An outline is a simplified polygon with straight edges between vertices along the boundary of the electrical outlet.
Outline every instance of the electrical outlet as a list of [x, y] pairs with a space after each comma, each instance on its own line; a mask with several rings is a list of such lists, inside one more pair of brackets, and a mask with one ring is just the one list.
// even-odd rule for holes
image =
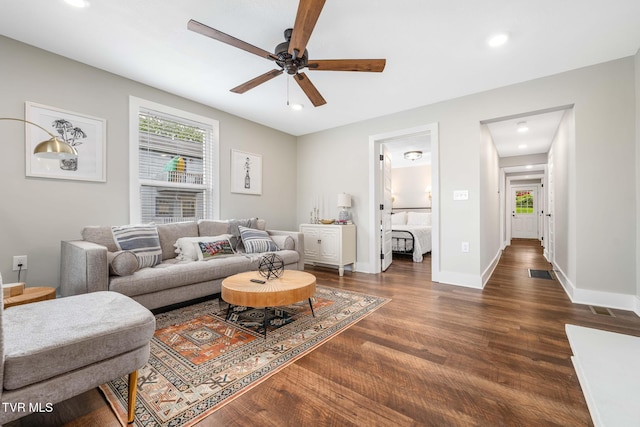
[[[14, 256], [13, 259], [13, 271], [19, 271], [20, 269], [25, 270], [27, 269], [27, 256], [25, 255], [22, 255], [18, 256]], [[22, 264], [22, 267], [19, 266], [19, 264]]]
[[463, 253], [468, 253], [469, 251], [469, 242], [465, 242], [463, 241], [461, 245], [461, 249]]

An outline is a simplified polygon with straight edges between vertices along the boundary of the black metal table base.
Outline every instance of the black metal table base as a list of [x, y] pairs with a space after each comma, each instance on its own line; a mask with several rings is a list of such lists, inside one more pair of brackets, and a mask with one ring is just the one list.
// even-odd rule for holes
[[[267, 336], [267, 324], [269, 319], [268, 319], [267, 315], [267, 311], [269, 307], [264, 307], [264, 317], [263, 322], [264, 336], [265, 340]], [[232, 307], [236, 306], [235, 305], [231, 304], [228, 304], [227, 311], [225, 318], [225, 321], [229, 321], [229, 318], [231, 317]], [[308, 300], [312, 315], [315, 319], [315, 312], [312, 303], [312, 298], [309, 298]]]

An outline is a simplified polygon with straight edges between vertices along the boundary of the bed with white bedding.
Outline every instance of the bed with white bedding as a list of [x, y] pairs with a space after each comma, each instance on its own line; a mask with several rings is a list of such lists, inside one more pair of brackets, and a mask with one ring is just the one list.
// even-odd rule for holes
[[392, 214], [392, 250], [394, 254], [411, 254], [414, 262], [422, 262], [424, 254], [431, 252], [432, 248], [431, 221], [431, 212], [412, 212], [400, 211]]

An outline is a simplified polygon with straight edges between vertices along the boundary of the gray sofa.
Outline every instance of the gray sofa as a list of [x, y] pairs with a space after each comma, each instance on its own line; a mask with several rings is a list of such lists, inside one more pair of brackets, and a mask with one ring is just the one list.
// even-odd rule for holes
[[128, 271], [127, 264], [121, 261], [131, 255], [117, 246], [110, 226], [87, 226], [82, 231], [82, 240], [66, 241], [61, 242], [61, 295], [66, 296], [99, 291], [115, 291], [130, 297], [149, 309], [157, 308], [219, 293], [223, 279], [234, 274], [257, 269], [259, 261], [263, 254], [243, 252], [242, 244], [237, 245], [235, 254], [203, 261], [181, 260], [175, 245], [179, 238], [188, 237], [231, 235], [231, 242], [238, 238], [238, 223], [248, 221], [252, 228], [266, 231], [278, 248], [277, 254], [283, 259], [286, 269], [304, 270], [304, 246], [303, 235], [298, 232], [266, 230], [264, 220], [204, 221], [157, 225], [157, 231], [162, 252], [162, 262], [155, 266]]

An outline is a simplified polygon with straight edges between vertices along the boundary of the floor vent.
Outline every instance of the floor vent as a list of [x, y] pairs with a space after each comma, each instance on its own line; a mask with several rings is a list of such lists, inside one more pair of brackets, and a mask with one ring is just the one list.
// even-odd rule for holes
[[543, 279], [550, 280], [554, 280], [553, 276], [552, 276], [550, 271], [546, 270], [545, 270], [528, 269], [530, 279], [531, 278]]
[[593, 314], [611, 317], [616, 317], [609, 309], [605, 307], [593, 306], [589, 306], [589, 307]]

